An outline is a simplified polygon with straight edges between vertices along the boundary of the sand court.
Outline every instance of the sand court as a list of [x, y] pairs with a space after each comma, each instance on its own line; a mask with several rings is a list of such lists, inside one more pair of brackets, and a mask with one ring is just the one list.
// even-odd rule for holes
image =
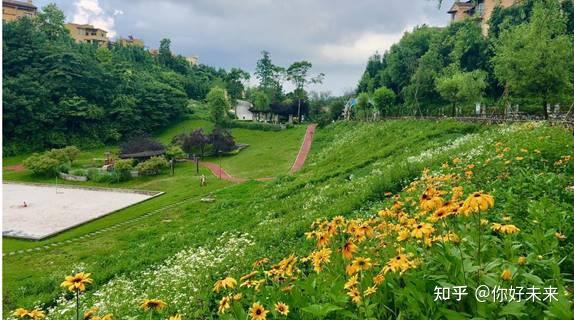
[[88, 188], [69, 186], [37, 185], [6, 183], [3, 186], [3, 236], [39, 240], [104, 216], [108, 214], [162, 194], [158, 192]]

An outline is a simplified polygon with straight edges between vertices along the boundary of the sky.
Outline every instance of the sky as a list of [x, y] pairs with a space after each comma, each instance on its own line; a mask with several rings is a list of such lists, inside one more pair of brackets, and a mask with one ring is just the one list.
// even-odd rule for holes
[[238, 67], [252, 73], [263, 49], [269, 51], [275, 64], [287, 67], [294, 61], [306, 60], [313, 63], [312, 74], [325, 73], [323, 84], [310, 88], [314, 90], [339, 95], [354, 89], [363, 73], [368, 57], [377, 51], [383, 53], [399, 40], [404, 32], [422, 24], [446, 26], [450, 16], [446, 13], [453, 0], [447, 1], [439, 9], [437, 0], [34, 0], [34, 4], [41, 7], [54, 1], [65, 13], [67, 22], [88, 23], [109, 31], [111, 37], [132, 35], [143, 40], [148, 48], [157, 48], [162, 37], [171, 39], [172, 52], [186, 56], [197, 55], [203, 64], [226, 68]]

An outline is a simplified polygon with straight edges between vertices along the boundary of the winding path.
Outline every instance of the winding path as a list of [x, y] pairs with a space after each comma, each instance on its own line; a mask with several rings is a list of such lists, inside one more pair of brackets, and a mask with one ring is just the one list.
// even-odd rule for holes
[[[306, 133], [298, 154], [295, 161], [292, 166], [290, 170], [291, 174], [301, 170], [307, 158], [311, 148], [315, 131], [317, 124], [310, 124], [307, 128]], [[200, 164], [210, 170], [214, 176], [219, 177], [224, 180], [236, 183], [241, 183], [249, 180], [244, 178], [235, 177], [226, 172], [225, 170], [215, 163], [202, 161]], [[253, 180], [262, 181], [270, 181], [274, 179], [271, 177], [265, 177], [263, 178], [258, 178]]]

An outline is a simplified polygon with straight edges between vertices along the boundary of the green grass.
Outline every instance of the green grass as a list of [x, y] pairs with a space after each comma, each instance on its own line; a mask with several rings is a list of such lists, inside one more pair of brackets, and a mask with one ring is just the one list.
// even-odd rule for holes
[[[249, 144], [249, 147], [241, 151], [238, 155], [225, 157], [221, 158], [221, 166], [231, 175], [243, 178], [253, 178], [274, 177], [278, 175], [283, 175], [288, 173], [297, 155], [304, 137], [306, 129], [305, 125], [294, 128], [277, 132], [265, 131], [257, 131], [255, 135], [253, 130], [245, 129], [233, 129], [232, 134], [237, 142], [243, 144]], [[210, 160], [215, 163], [219, 163], [217, 157]]]
[[[447, 121], [393, 121], [372, 124], [341, 123], [318, 130], [308, 163], [301, 172], [293, 176], [282, 175], [272, 183], [251, 182], [212, 190], [217, 202], [209, 204], [193, 199], [123, 230], [117, 230], [80, 242], [26, 255], [5, 257], [3, 275], [4, 310], [11, 310], [19, 306], [29, 307], [40, 301], [52, 306], [62, 291], [57, 287], [63, 276], [79, 268], [94, 273], [95, 283], [90, 292], [103, 290], [109, 280], [119, 276], [134, 282], [147, 281], [160, 284], [168, 279], [148, 279], [164, 260], [183, 250], [200, 247], [218, 249], [215, 245], [221, 234], [248, 233], [255, 243], [240, 255], [225, 263], [197, 261], [197, 270], [189, 275], [193, 280], [183, 281], [173, 289], [185, 298], [185, 303], [171, 304], [164, 315], [180, 312], [191, 318], [216, 318], [216, 299], [211, 289], [215, 279], [250, 271], [253, 260], [266, 256], [275, 261], [291, 253], [302, 254], [315, 246], [305, 240], [304, 234], [315, 219], [343, 215], [347, 217], [366, 216], [381, 208], [386, 191], [399, 192], [426, 167], [437, 170], [444, 161], [463, 155], [480, 156], [487, 140], [500, 137], [517, 145], [522, 141], [531, 141], [528, 149], [538, 148], [551, 164], [566, 150], [572, 150], [572, 140], [569, 133], [558, 128], [542, 128], [504, 134], [505, 126], [483, 126]], [[523, 199], [530, 197], [535, 207], [544, 203], [536, 197], [546, 194], [547, 202], [556, 203], [552, 211], [574, 209], [562, 192], [551, 193], [543, 190], [564, 190], [573, 177], [572, 170], [554, 174], [551, 167], [519, 167], [511, 181], [482, 181], [478, 173], [477, 188], [500, 190], [501, 205], [510, 212], [528, 215], [528, 211], [521, 209], [513, 198]], [[171, 300], [173, 296], [150, 285], [133, 291], [125, 290], [126, 297], [99, 297], [90, 293], [86, 296], [86, 305], [104, 301], [117, 318], [126, 318], [139, 312], [130, 299], [148, 296]], [[171, 193], [189, 193], [185, 179]], [[562, 230], [570, 239], [574, 237], [572, 227]], [[552, 136], [552, 139], [537, 141], [539, 136]], [[533, 190], [535, 197], [528, 196], [525, 189]], [[558, 217], [545, 223], [556, 224]], [[256, 168], [259, 164], [253, 160], [250, 165]], [[192, 282], [195, 291], [185, 285]], [[53, 319], [68, 319], [64, 315]], [[546, 172], [546, 177], [540, 176], [539, 172]], [[237, 164], [237, 173], [243, 169]], [[164, 197], [156, 200], [168, 202]], [[564, 247], [571, 246], [571, 240]], [[248, 168], [247, 160], [243, 165]]]

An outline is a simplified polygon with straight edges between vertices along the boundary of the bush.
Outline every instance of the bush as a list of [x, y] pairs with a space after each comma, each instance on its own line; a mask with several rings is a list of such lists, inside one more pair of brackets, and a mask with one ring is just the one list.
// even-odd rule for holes
[[49, 154], [45, 154], [41, 155], [36, 153], [26, 159], [23, 163], [33, 174], [42, 176], [53, 177], [57, 175], [59, 169], [62, 164], [59, 160], [52, 158]]
[[120, 175], [116, 172], [110, 172], [104, 171], [97, 169], [89, 169], [88, 172], [88, 179], [91, 181], [99, 183], [114, 183], [120, 181]]
[[167, 167], [168, 166], [168, 162], [162, 157], [153, 157], [148, 160], [144, 162], [139, 163], [136, 167], [137, 170], [139, 174], [143, 176], [147, 176], [158, 175], [161, 171], [162, 169]]
[[70, 170], [72, 162], [76, 159], [80, 152], [79, 148], [72, 146], [71, 146], [60, 149], [53, 149], [42, 154], [35, 153], [24, 161], [24, 164], [33, 174], [51, 177], [56, 176], [60, 172], [68, 173]]
[[74, 170], [70, 170], [69, 173], [70, 175], [77, 176], [81, 176], [88, 177], [88, 170], [84, 169], [76, 169]]
[[131, 177], [131, 171], [133, 168], [133, 160], [131, 159], [126, 159], [122, 160], [117, 160], [114, 164], [114, 171], [118, 176], [121, 181], [129, 180]]
[[283, 126], [275, 124], [262, 123], [258, 122], [253, 122], [231, 121], [227, 122], [227, 127], [232, 128], [238, 128], [254, 130], [269, 131], [280, 131], [284, 129], [284, 128], [288, 129], [294, 127], [291, 123]]

